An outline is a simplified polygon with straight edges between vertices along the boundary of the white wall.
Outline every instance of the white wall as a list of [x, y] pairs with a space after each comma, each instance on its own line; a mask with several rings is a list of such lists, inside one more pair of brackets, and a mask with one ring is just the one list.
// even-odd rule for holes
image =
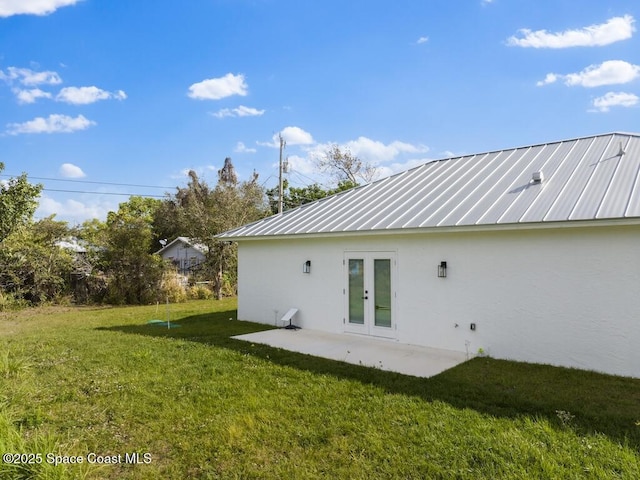
[[[281, 326], [280, 319], [291, 307], [300, 308], [293, 322], [300, 327], [335, 332], [342, 332], [343, 301], [342, 290], [342, 250], [337, 243], [315, 240], [306, 240], [301, 242], [282, 241], [240, 242], [238, 260], [238, 319], [247, 320]], [[311, 274], [303, 274], [303, 263], [307, 260], [311, 260]]]
[[[272, 324], [292, 306], [301, 309], [295, 321], [300, 327], [343, 333], [345, 276], [342, 261], [345, 250], [384, 250], [397, 252], [396, 313], [397, 341], [476, 354], [480, 348], [493, 357], [569, 366], [640, 377], [640, 226], [615, 226], [535, 230], [417, 234], [397, 236], [374, 236], [239, 242], [239, 318]], [[437, 264], [447, 260], [448, 278], [437, 278]], [[312, 261], [312, 274], [302, 274], [302, 265], [307, 259]], [[471, 322], [476, 323], [476, 331], [469, 330]]]
[[198, 264], [203, 262], [205, 258], [204, 254], [190, 245], [178, 241], [164, 250], [162, 254], [163, 259], [167, 260], [171, 259], [178, 262], [178, 267], [180, 271], [188, 271], [191, 265], [192, 256], [196, 258], [196, 263]]

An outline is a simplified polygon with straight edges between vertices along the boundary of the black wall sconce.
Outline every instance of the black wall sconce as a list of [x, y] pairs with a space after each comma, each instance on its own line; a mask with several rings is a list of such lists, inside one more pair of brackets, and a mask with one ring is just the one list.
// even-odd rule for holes
[[447, 262], [442, 260], [438, 266], [438, 277], [441, 278], [445, 278], [447, 275]]
[[311, 270], [311, 262], [312, 261], [308, 260], [303, 264], [303, 273], [308, 274], [310, 274]]

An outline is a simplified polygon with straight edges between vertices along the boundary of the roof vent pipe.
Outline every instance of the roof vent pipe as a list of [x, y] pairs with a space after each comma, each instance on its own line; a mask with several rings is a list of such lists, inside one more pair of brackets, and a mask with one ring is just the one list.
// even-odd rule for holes
[[532, 177], [532, 183], [536, 184], [540, 184], [544, 180], [544, 176], [542, 171], [536, 171], [538, 172], [533, 172]]

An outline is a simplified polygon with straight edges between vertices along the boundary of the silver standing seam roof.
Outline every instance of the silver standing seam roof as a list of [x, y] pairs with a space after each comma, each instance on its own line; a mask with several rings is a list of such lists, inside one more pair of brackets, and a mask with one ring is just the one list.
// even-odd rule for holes
[[237, 240], [298, 235], [318, 235], [366, 232], [397, 232], [448, 227], [535, 224], [592, 220], [640, 218], [640, 134], [611, 133], [549, 143], [431, 161], [419, 167], [304, 205], [221, 234], [217, 237], [224, 240]]
[[156, 252], [154, 253], [161, 255], [167, 250], [169, 250], [174, 244], [178, 243], [182, 243], [187, 245], [205, 255], [208, 249], [206, 245], [194, 242], [191, 238], [187, 237], [179, 236]]

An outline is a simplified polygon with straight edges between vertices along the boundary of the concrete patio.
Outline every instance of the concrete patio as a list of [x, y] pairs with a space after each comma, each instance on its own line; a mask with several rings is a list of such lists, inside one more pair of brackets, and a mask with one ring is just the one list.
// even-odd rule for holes
[[418, 377], [431, 377], [468, 360], [467, 353], [402, 344], [392, 341], [351, 334], [335, 334], [303, 329], [298, 330], [277, 329], [236, 336], [232, 338], [249, 342], [267, 345], [292, 351], [364, 366], [372, 367]]

